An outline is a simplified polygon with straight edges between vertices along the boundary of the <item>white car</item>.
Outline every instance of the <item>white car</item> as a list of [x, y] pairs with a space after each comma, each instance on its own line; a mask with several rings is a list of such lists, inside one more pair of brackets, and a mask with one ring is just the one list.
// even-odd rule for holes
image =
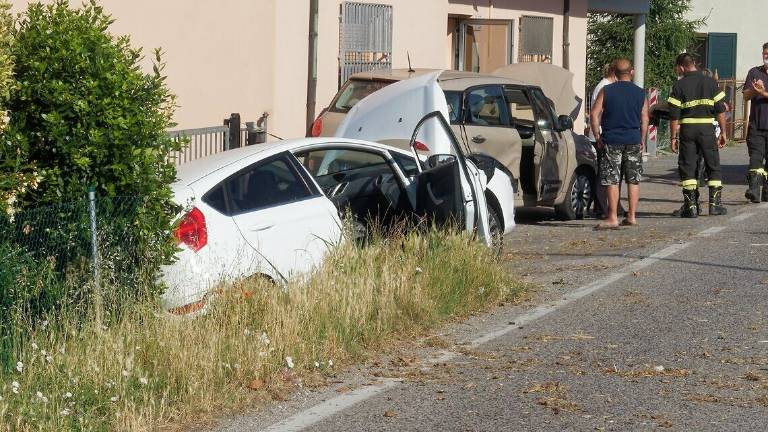
[[[511, 178], [492, 159], [471, 161], [466, 159], [450, 129], [438, 98], [397, 116], [396, 123], [407, 125], [389, 129], [384, 138], [380, 128], [369, 132], [373, 139], [410, 139], [412, 152], [379, 143], [340, 137], [299, 139], [248, 147], [216, 154], [181, 166], [173, 189], [175, 200], [186, 209], [174, 234], [180, 246], [176, 261], [162, 269], [162, 279], [167, 288], [162, 298], [164, 308], [178, 314], [193, 313], [205, 308], [214, 288], [223, 282], [256, 275], [280, 282], [305, 274], [321, 263], [328, 249], [342, 240], [340, 212], [348, 212], [361, 223], [372, 220], [383, 223], [414, 215], [442, 224], [462, 220], [466, 229], [490, 246], [500, 247], [501, 237], [514, 227], [514, 195]], [[374, 105], [384, 109], [390, 102], [433, 92], [432, 81], [412, 82], [404, 81], [393, 86]], [[365, 103], [361, 100], [358, 116], [349, 115], [348, 130], [363, 131], [372, 111], [382, 112]], [[415, 148], [431, 148], [429, 156], [418, 154]], [[377, 125], [385, 126], [387, 116], [378, 118]], [[408, 127], [408, 135], [401, 135]]]

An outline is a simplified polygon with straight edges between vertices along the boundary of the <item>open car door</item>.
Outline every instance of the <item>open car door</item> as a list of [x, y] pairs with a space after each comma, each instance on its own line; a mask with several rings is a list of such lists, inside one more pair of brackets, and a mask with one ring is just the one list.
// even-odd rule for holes
[[477, 232], [480, 240], [490, 246], [491, 242], [488, 221], [488, 211], [485, 196], [485, 175], [466, 157], [448, 123], [448, 108], [444, 93], [437, 83], [441, 70], [436, 72], [392, 84], [364, 98], [353, 107], [338, 128], [336, 134], [341, 137], [381, 142], [404, 141], [409, 142], [415, 158], [421, 160], [416, 150], [428, 150], [429, 155], [426, 168], [419, 165], [419, 172], [413, 179], [407, 190], [412, 207], [417, 214], [428, 218], [439, 226], [452, 221], [461, 222], [469, 232]]

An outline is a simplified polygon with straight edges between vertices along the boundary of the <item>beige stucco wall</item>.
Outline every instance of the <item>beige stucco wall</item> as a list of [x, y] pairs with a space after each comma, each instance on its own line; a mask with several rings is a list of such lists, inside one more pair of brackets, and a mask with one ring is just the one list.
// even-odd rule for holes
[[[116, 20], [112, 28], [115, 34], [129, 34], [134, 45], [144, 47], [149, 58], [153, 47], [162, 47], [166, 54], [168, 84], [178, 96], [180, 106], [175, 117], [179, 129], [217, 125], [232, 112], [240, 112], [243, 121], [256, 120], [263, 111], [270, 112], [269, 131], [285, 138], [303, 136], [305, 132], [308, 33], [308, 0], [162, 0], [100, 0]], [[450, 68], [451, 41], [446, 32], [448, 15], [453, 14], [492, 19], [518, 19], [522, 14], [554, 17], [553, 58], [554, 64], [562, 64], [562, 0], [359, 0], [364, 2], [392, 4], [394, 17], [392, 61], [395, 68], [407, 67], [406, 52], [410, 52], [413, 66], [427, 68]], [[341, 0], [321, 0], [319, 17], [317, 113], [326, 106], [338, 89], [339, 15]], [[583, 98], [586, 43], [586, 0], [572, 0], [570, 64], [576, 75], [574, 87]], [[29, 0], [11, 0], [16, 11], [22, 9]], [[145, 65], [149, 71], [151, 63], [148, 58]], [[73, 5], [80, 5], [80, 0], [72, 0]], [[578, 119], [577, 130], [582, 128]]]
[[725, 2], [721, 0], [692, 0], [688, 17], [694, 19], [707, 18], [706, 24], [697, 30], [703, 33], [719, 32], [728, 33], [737, 33], [737, 54], [736, 69], [737, 79], [744, 79], [751, 68], [762, 63], [761, 53], [763, 44], [768, 42], [768, 32], [766, 32], [765, 15], [768, 10], [768, 2], [764, 0], [738, 0], [738, 6], [733, 2]]

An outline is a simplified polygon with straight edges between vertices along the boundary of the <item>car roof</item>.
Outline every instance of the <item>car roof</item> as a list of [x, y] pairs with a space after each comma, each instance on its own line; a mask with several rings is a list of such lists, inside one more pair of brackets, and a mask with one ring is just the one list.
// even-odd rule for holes
[[403, 153], [402, 150], [391, 146], [374, 142], [336, 137], [322, 137], [318, 138], [302, 138], [271, 142], [224, 151], [177, 166], [176, 184], [181, 184], [188, 186], [202, 179], [207, 176], [245, 159], [259, 155], [263, 158], [286, 151], [291, 151], [309, 145], [332, 143], [345, 144], [361, 144], [372, 148], [388, 150]]
[[[449, 70], [444, 70], [441, 74], [439, 80], [440, 87], [444, 90], [463, 90], [473, 86], [491, 84], [504, 84], [526, 86], [532, 86], [524, 82], [502, 77], [472, 72]], [[372, 71], [356, 73], [351, 76], [350, 79], [361, 80], [373, 80], [398, 81], [424, 75], [439, 70], [437, 69], [382, 69]]]

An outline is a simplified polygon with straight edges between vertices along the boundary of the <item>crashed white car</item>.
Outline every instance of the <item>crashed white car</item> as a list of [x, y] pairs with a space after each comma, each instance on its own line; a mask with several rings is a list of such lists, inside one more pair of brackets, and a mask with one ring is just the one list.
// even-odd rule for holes
[[[173, 189], [176, 201], [186, 209], [174, 234], [180, 246], [176, 261], [162, 269], [162, 279], [168, 288], [161, 298], [165, 309], [178, 314], [193, 313], [204, 309], [215, 287], [220, 283], [256, 275], [280, 282], [307, 273], [320, 264], [327, 249], [343, 240], [339, 213], [346, 212], [361, 222], [374, 220], [380, 223], [414, 215], [441, 224], [456, 220], [488, 246], [500, 247], [501, 237], [514, 227], [514, 194], [511, 179], [492, 159], [467, 160], [447, 122], [447, 105], [437, 85], [436, 75], [395, 84], [361, 101], [340, 128], [348, 137], [330, 137], [290, 140], [227, 151], [181, 166]], [[410, 140], [412, 152], [368, 140], [354, 139], [349, 136], [379, 140]], [[417, 148], [430, 148], [429, 154], [418, 154]]]

